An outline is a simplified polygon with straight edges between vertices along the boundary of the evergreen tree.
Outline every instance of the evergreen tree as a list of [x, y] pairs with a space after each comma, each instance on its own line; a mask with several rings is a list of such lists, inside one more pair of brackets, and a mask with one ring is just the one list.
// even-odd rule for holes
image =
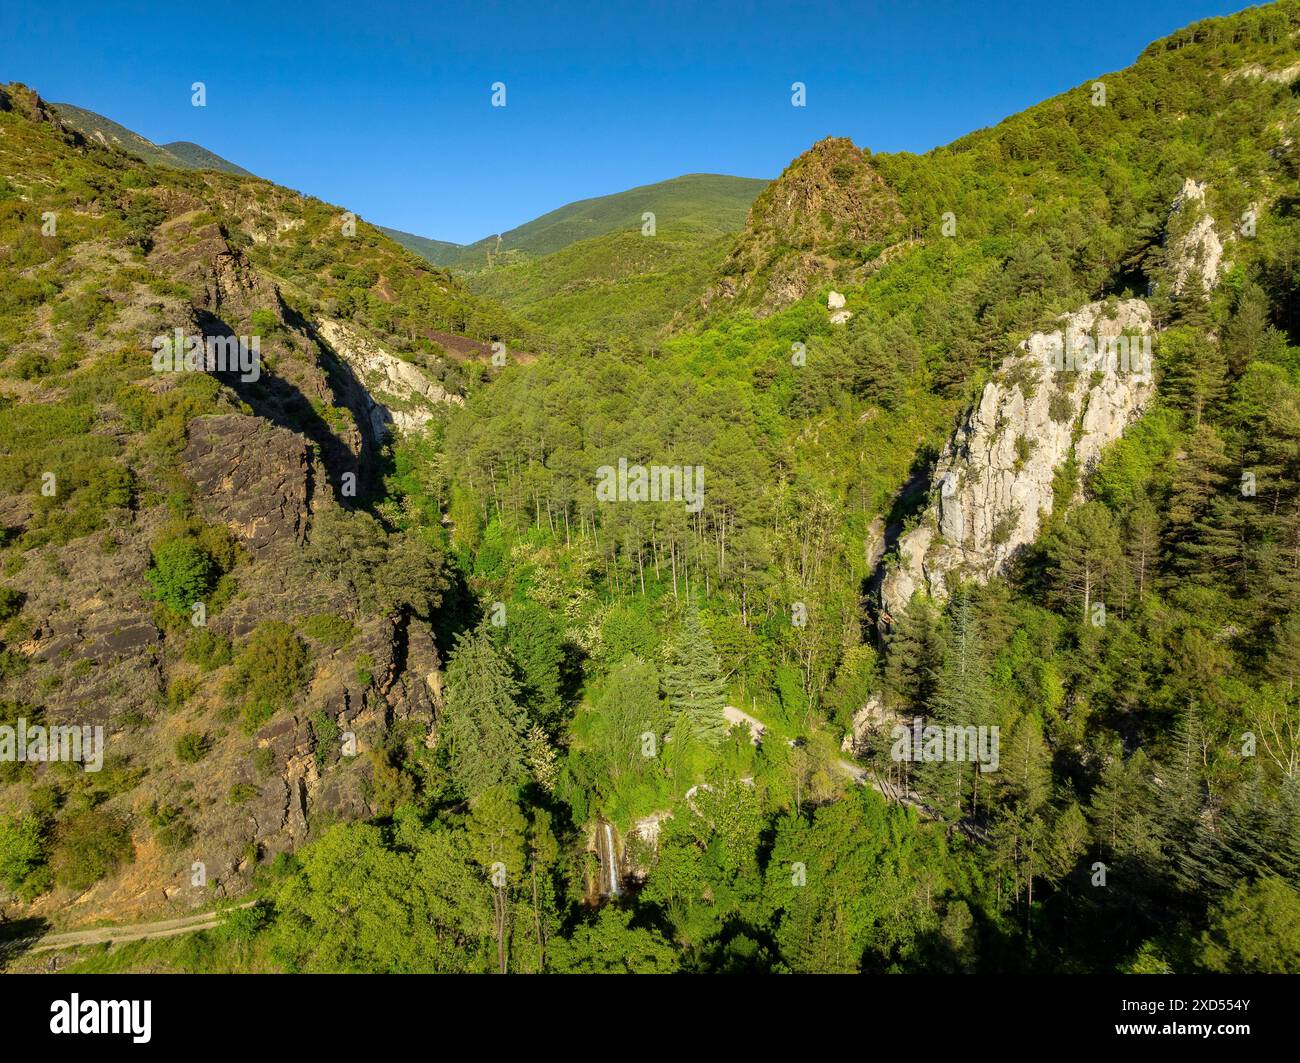
[[725, 705], [725, 685], [721, 675], [720, 661], [704, 627], [697, 606], [688, 600], [680, 622], [677, 635], [669, 648], [663, 679], [663, 685], [670, 711], [677, 717], [686, 721], [693, 736], [709, 744], [717, 744], [725, 735], [727, 728], [722, 711]]
[[1071, 510], [1067, 518], [1048, 539], [1046, 545], [1047, 554], [1054, 571], [1053, 581], [1058, 599], [1063, 602], [1072, 601], [1074, 609], [1083, 623], [1091, 622], [1094, 603], [1103, 603], [1107, 583], [1121, 562], [1119, 535], [1110, 509], [1098, 502], [1086, 502]]
[[1226, 362], [1218, 342], [1198, 329], [1185, 327], [1167, 329], [1160, 339], [1160, 362], [1163, 368], [1162, 389], [1176, 408], [1181, 409], [1193, 427], [1200, 428], [1208, 412], [1216, 409], [1225, 397], [1227, 389], [1227, 371]]
[[484, 790], [473, 800], [466, 827], [474, 859], [484, 870], [493, 888], [494, 930], [497, 947], [499, 973], [506, 974], [509, 961], [509, 895], [519, 889], [524, 876], [525, 866], [527, 821], [509, 790], [504, 786], [493, 786]]
[[933, 700], [944, 655], [944, 646], [939, 614], [928, 598], [917, 594], [907, 605], [901, 617], [897, 617], [889, 636], [884, 674], [885, 686], [893, 705], [903, 710], [919, 714], [927, 712]]
[[527, 776], [526, 757], [529, 720], [517, 701], [519, 690], [510, 665], [484, 628], [463, 635], [458, 641], [447, 669], [445, 706], [440, 722], [440, 739], [449, 746], [452, 777], [471, 799], [496, 784], [519, 786]]
[[[944, 662], [931, 706], [931, 722], [937, 726], [964, 729], [992, 726], [996, 719], [992, 690], [987, 673], [986, 650], [970, 592], [965, 590], [955, 596], [950, 611], [950, 625]], [[924, 764], [918, 771], [919, 788], [935, 806], [955, 818], [966, 812], [974, 812], [979, 793], [979, 764], [945, 761]]]
[[1200, 526], [1209, 510], [1211, 501], [1222, 488], [1224, 481], [1222, 470], [1225, 460], [1222, 440], [1209, 425], [1201, 425], [1190, 436], [1174, 470], [1169, 501], [1167, 530], [1171, 559], [1175, 570], [1184, 573], [1198, 572], [1198, 556], [1187, 548], [1187, 544], [1196, 542]]

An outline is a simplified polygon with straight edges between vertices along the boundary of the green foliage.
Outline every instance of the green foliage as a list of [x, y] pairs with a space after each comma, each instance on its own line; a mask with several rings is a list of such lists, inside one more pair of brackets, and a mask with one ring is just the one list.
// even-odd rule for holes
[[204, 627], [192, 630], [184, 648], [184, 660], [198, 665], [205, 673], [230, 663], [233, 658], [230, 638]]
[[631, 914], [606, 907], [594, 917], [578, 924], [569, 936], [556, 940], [550, 951], [555, 971], [563, 973], [611, 974], [629, 973], [634, 974], [671, 973], [678, 969], [679, 961], [671, 944], [653, 930], [632, 926]]
[[160, 544], [153, 549], [153, 565], [145, 574], [152, 587], [154, 596], [176, 615], [188, 615], [193, 605], [204, 600], [214, 585], [214, 566], [211, 558], [198, 544], [188, 539], [174, 539]]
[[81, 892], [101, 879], [116, 872], [122, 865], [135, 857], [129, 826], [121, 817], [104, 810], [93, 808], [71, 814], [59, 821], [54, 830], [54, 846], [50, 862], [55, 884]]
[[720, 663], [713, 645], [703, 627], [698, 609], [693, 603], [688, 603], [683, 615], [679, 632], [671, 647], [663, 679], [663, 684], [670, 711], [687, 722], [693, 735], [706, 742], [719, 742], [726, 727], [722, 714], [725, 700]]
[[30, 900], [47, 890], [51, 884], [49, 870], [47, 866], [48, 850], [47, 828], [39, 816], [31, 814], [24, 816], [0, 816], [0, 884], [23, 899]]
[[228, 794], [228, 802], [233, 805], [241, 805], [257, 797], [259, 792], [255, 786], [245, 783], [236, 783], [231, 785]]
[[301, 624], [302, 633], [308, 638], [331, 649], [341, 649], [353, 640], [357, 631], [356, 626], [345, 618], [329, 613], [319, 613], [307, 617]]
[[1300, 973], [1300, 894], [1276, 876], [1265, 876], [1251, 884], [1242, 883], [1211, 915], [1211, 923], [1202, 940], [1201, 962], [1207, 970], [1218, 973], [1291, 974]]
[[323, 771], [329, 759], [330, 753], [337, 748], [337, 743], [341, 733], [336, 720], [323, 712], [319, 711], [312, 714], [311, 719], [311, 726], [315, 745], [314, 756], [318, 769]]
[[146, 808], [145, 813], [159, 843], [165, 850], [173, 852], [182, 850], [188, 846], [195, 836], [195, 830], [182, 809], [178, 807], [154, 801]]
[[533, 604], [520, 602], [507, 605], [506, 622], [503, 632], [510, 655], [519, 668], [521, 684], [520, 699], [532, 718], [552, 727], [559, 723], [563, 707], [561, 695], [562, 672], [566, 659], [563, 628], [549, 612]]
[[[391, 619], [414, 662], [451, 647], [433, 729], [400, 715], [373, 742], [362, 791], [381, 821], [332, 826], [267, 872], [270, 903], [201, 940], [182, 961], [317, 971], [1296, 971], [1300, 816], [1295, 735], [1300, 729], [1300, 371], [1295, 158], [1275, 145], [1294, 117], [1294, 87], [1257, 74], [1291, 65], [1300, 7], [1288, 2], [1188, 26], [1107, 79], [1109, 105], [1092, 107], [1084, 86], [927, 154], [870, 155], [837, 140], [804, 154], [755, 204], [755, 224], [733, 244], [718, 235], [740, 225], [739, 197], [641, 238], [638, 195], [575, 205], [488, 246], [431, 251], [493, 260], [463, 284], [399, 250], [368, 226], [342, 240], [335, 208], [234, 176], [148, 170], [89, 145], [74, 152], [15, 111], [2, 112], [0, 218], [16, 235], [0, 273], [0, 486], [31, 519], [3, 538], [9, 574], [23, 566], [108, 525], [118, 541], [163, 498], [188, 513], [172, 464], [193, 418], [237, 403], [205, 373], [146, 386], [129, 355], [103, 353], [129, 292], [165, 301], [196, 298], [189, 286], [152, 270], [198, 232], [223, 234], [303, 317], [344, 318], [467, 398], [426, 430], [374, 454], [376, 493], [350, 510], [315, 502], [300, 575], [356, 607], [302, 618], [301, 635], [320, 650], [349, 646], [367, 615]], [[1143, 294], [1160, 326], [1158, 387], [1135, 424], [1092, 465], [1077, 455], [1058, 470], [1042, 536], [985, 586], [950, 586], [944, 604], [917, 595], [897, 617], [873, 615], [876, 548], [918, 518], [923, 484], [956, 419], [1025, 334], [1084, 301]], [[123, 770], [100, 778], [21, 765], [7, 784], [50, 775], [65, 789], [0, 822], [0, 876], [26, 900], [56, 880], [81, 889], [130, 857], [130, 830], [103, 805], [139, 777]], [[250, 730], [297, 703], [310, 677], [310, 651], [288, 624], [264, 621], [238, 649], [209, 631], [187, 631], [184, 658], [205, 672], [232, 664], [226, 689]], [[148, 581], [172, 615], [212, 596], [237, 561], [233, 541], [187, 517], [158, 536]], [[1202, 208], [1169, 217], [1169, 204], [1188, 174], [1210, 181], [1205, 208], [1223, 235], [1252, 203], [1264, 212], [1256, 238], [1232, 240], [1232, 268], [1214, 292], [1174, 284], [1170, 249]], [[896, 761], [888, 750], [894, 717], [946, 727], [999, 727], [1000, 766]], [[620, 460], [705, 469], [702, 504], [597, 500], [592, 474]], [[603, 818], [642, 885], [594, 911], [592, 829]], [[335, 397], [306, 390], [299, 420], [333, 474], [351, 417]], [[2, 681], [61, 697], [82, 675], [5, 650]], [[1006, 376], [1066, 431], [1077, 414], [1064, 385], [1019, 366]], [[191, 841], [186, 802], [143, 812], [164, 847]], [[288, 361], [296, 316], [257, 307], [248, 321]], [[850, 763], [837, 741], [867, 705], [877, 721], [863, 765]], [[112, 243], [158, 253], [100, 277], [88, 268]], [[317, 769], [331, 770], [338, 719], [312, 712]], [[722, 724], [724, 704], [744, 705], [767, 725], [760, 744]], [[479, 364], [465, 339], [503, 339], [515, 358], [502, 372]], [[0, 593], [6, 641], [26, 642], [18, 598]], [[846, 293], [853, 318], [831, 326], [824, 300], [829, 285]], [[45, 202], [62, 212], [58, 241], [33, 237]], [[177, 707], [200, 690], [187, 668], [167, 688]], [[373, 654], [345, 661], [363, 688], [374, 684]], [[497, 601], [507, 604], [505, 628], [474, 627]], [[279, 402], [270, 380], [248, 394], [262, 412]], [[1029, 436], [1009, 440], [1018, 469], [1035, 454]], [[250, 753], [259, 778], [276, 768], [270, 748]], [[1111, 874], [1105, 891], [1087, 885], [1099, 858]], [[863, 768], [895, 801], [849, 779]], [[199, 756], [201, 735], [184, 736], [177, 757]], [[933, 226], [951, 209], [959, 230], [940, 238]], [[1010, 542], [1014, 514], [993, 528], [994, 543]], [[252, 801], [256, 787], [235, 782], [229, 801]], [[58, 181], [26, 160], [53, 158]], [[51, 326], [53, 350], [28, 339]], [[30, 707], [5, 699], [6, 720]], [[37, 493], [51, 469], [59, 492]]]
[[187, 732], [177, 740], [175, 748], [176, 757], [181, 763], [188, 764], [196, 763], [206, 756], [210, 748], [211, 742], [204, 734], [197, 732]]
[[441, 723], [442, 740], [449, 745], [452, 777], [465, 794], [472, 798], [497, 785], [518, 786], [525, 780], [525, 738], [528, 728], [528, 716], [518, 702], [519, 688], [508, 661], [496, 648], [486, 630], [467, 633], [459, 639], [449, 661], [446, 677], [446, 703]]
[[[403, 846], [390, 848], [381, 829], [367, 825], [336, 825], [303, 853], [296, 867], [273, 891], [277, 919], [270, 933], [273, 953], [286, 970], [328, 972], [460, 972], [484, 970], [492, 924], [490, 888], [480, 869], [472, 862], [466, 833], [440, 828], [425, 829], [405, 821], [396, 829]], [[346, 922], [336, 918], [341, 905], [352, 913]]]
[[281, 709], [288, 707], [306, 684], [310, 674], [310, 656], [306, 646], [289, 625], [281, 621], [263, 621], [251, 633], [236, 657], [229, 689], [230, 693], [243, 699], [242, 713], [245, 727], [250, 733]]

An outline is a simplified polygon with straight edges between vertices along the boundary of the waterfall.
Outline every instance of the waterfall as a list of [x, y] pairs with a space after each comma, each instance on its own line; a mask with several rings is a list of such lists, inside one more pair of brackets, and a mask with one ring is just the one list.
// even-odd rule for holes
[[614, 841], [612, 825], [607, 821], [603, 823], [604, 846], [602, 853], [602, 872], [607, 859], [608, 863], [608, 879], [607, 886], [609, 895], [617, 898], [620, 894], [620, 887], [617, 854]]

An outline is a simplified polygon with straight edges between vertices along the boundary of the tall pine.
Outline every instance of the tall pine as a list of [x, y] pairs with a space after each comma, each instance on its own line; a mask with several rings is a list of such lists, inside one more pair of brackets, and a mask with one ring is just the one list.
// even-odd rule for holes
[[672, 714], [687, 723], [694, 738], [715, 745], [726, 735], [726, 725], [723, 710], [725, 703], [725, 689], [719, 657], [704, 627], [697, 607], [693, 601], [688, 601], [679, 625], [677, 636], [670, 645], [663, 680], [664, 688]]

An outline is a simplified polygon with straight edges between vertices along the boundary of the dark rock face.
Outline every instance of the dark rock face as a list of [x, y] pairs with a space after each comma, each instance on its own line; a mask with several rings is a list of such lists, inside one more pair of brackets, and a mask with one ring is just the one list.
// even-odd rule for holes
[[183, 455], [187, 474], [196, 486], [206, 509], [237, 533], [249, 548], [256, 553], [276, 544], [301, 544], [310, 514], [314, 469], [309, 449], [303, 437], [253, 417], [236, 415], [199, 418], [190, 425], [189, 443]]

